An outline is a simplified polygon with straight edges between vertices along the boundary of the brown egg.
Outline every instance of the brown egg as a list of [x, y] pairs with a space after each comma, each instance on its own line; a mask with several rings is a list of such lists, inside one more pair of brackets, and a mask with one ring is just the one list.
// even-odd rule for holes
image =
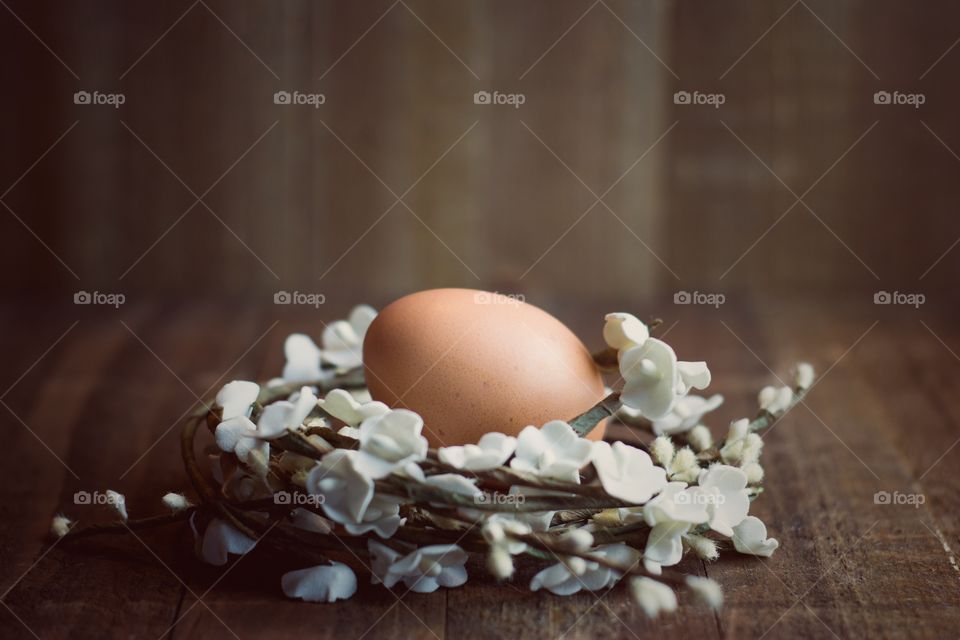
[[[569, 420], [590, 408], [605, 396], [601, 376], [585, 346], [563, 323], [537, 307], [502, 295], [467, 289], [435, 289], [409, 295], [390, 304], [376, 317], [365, 336], [363, 350], [366, 378], [372, 397], [396, 408], [408, 408], [425, 418], [424, 434], [433, 447], [476, 443], [483, 434], [494, 431], [515, 435], [527, 425], [540, 426], [552, 419]], [[604, 424], [591, 431], [590, 439], [601, 439]]]

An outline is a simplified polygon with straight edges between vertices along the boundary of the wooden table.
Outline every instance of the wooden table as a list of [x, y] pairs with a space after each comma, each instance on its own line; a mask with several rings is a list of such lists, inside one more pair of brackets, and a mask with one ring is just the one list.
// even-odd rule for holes
[[[825, 376], [802, 405], [769, 432], [764, 457], [767, 490], [752, 507], [782, 546], [768, 561], [729, 553], [710, 565], [687, 556], [679, 568], [717, 579], [725, 589], [727, 604], [717, 616], [683, 598], [682, 613], [651, 622], [631, 603], [626, 588], [562, 598], [525, 589], [535, 567], [523, 566], [513, 586], [477, 577], [461, 588], [422, 595], [363, 584], [353, 601], [317, 606], [284, 599], [278, 580], [283, 570], [255, 552], [223, 568], [206, 567], [194, 559], [190, 529], [180, 524], [139, 534], [52, 545], [45, 535], [56, 511], [87, 519], [95, 513], [73, 505], [74, 491], [113, 488], [126, 494], [132, 517], [160, 512], [162, 492], [189, 489], [178, 458], [179, 422], [195, 401], [231, 378], [267, 378], [280, 371], [282, 338], [291, 330], [318, 330], [315, 311], [225, 303], [131, 303], [118, 310], [8, 302], [2, 320], [4, 472], [0, 505], [0, 637], [188, 637], [472, 638], [683, 637], [955, 637], [960, 626], [960, 571], [954, 549], [960, 549], [959, 475], [960, 332], [950, 309], [873, 306], [868, 292], [831, 300], [798, 298], [791, 302], [732, 300], [718, 310], [660, 304], [643, 307], [659, 312], [681, 357], [709, 360], [717, 389], [728, 398], [710, 425], [719, 436], [729, 419], [753, 413], [756, 391], [801, 358], [811, 360]], [[603, 311], [629, 307], [621, 300], [613, 304], [547, 305], [596, 348]], [[922, 505], [875, 503], [877, 491], [924, 496]]]

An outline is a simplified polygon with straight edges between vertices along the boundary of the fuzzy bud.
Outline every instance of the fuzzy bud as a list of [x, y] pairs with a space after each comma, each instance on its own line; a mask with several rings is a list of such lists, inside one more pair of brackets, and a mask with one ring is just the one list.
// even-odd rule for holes
[[687, 440], [694, 450], [698, 452], [704, 451], [710, 449], [713, 445], [712, 435], [708, 428], [704, 425], [697, 425], [687, 433]]
[[257, 450], [251, 450], [248, 455], [247, 464], [251, 471], [259, 478], [266, 478], [269, 472], [269, 462], [267, 457]]
[[487, 568], [494, 577], [501, 580], [508, 579], [514, 574], [514, 564], [510, 554], [503, 546], [496, 545], [491, 548], [487, 558]]
[[743, 418], [731, 422], [726, 440], [728, 443], [737, 440], [745, 438], [749, 431], [750, 420]]
[[61, 538], [67, 535], [70, 530], [73, 521], [62, 514], [59, 514], [53, 518], [51, 526], [51, 531], [57, 538]]
[[124, 522], [128, 521], [128, 516], [125, 499], [124, 495], [114, 490], [107, 490], [106, 493], [107, 503]]
[[718, 583], [712, 579], [696, 576], [687, 576], [686, 580], [687, 585], [700, 601], [715, 610], [720, 609], [723, 603], [723, 597], [722, 590]]
[[716, 542], [708, 537], [692, 534], [683, 537], [689, 547], [701, 558], [707, 560], [716, 560], [719, 556], [719, 551]]
[[669, 467], [673, 458], [675, 451], [673, 443], [669, 436], [659, 436], [650, 444], [650, 450], [655, 460], [665, 467]]
[[656, 618], [660, 612], [671, 612], [677, 609], [677, 598], [672, 588], [663, 583], [648, 577], [641, 577], [630, 580], [630, 587], [631, 595], [649, 618]]
[[557, 542], [562, 550], [573, 553], [582, 553], [587, 551], [593, 546], [594, 540], [593, 535], [585, 529], [581, 528], [577, 528], [568, 531], [559, 537]]
[[813, 367], [810, 363], [802, 362], [797, 364], [794, 379], [795, 386], [800, 389], [808, 389], [812, 385], [815, 378], [815, 372]]
[[772, 414], [776, 414], [786, 411], [792, 403], [793, 399], [793, 390], [785, 386], [777, 388], [770, 386], [762, 388], [758, 396], [758, 402], [760, 409], [767, 411]]
[[742, 438], [737, 440], [729, 441], [720, 451], [721, 458], [724, 463], [731, 464], [738, 462], [741, 458], [745, 442]]
[[761, 465], [755, 462], [742, 465], [742, 471], [747, 475], [748, 484], [758, 484], [762, 482], [764, 475], [764, 471]]
[[671, 465], [671, 470], [675, 472], [683, 472], [695, 467], [699, 467], [696, 455], [692, 449], [688, 447], [682, 447], [676, 454]]
[[169, 492], [163, 496], [162, 501], [172, 512], [177, 513], [186, 510], [192, 506], [191, 502], [182, 494], [173, 492]]
[[754, 463], [758, 461], [764, 444], [760, 435], [756, 433], [751, 433], [745, 438], [740, 458], [742, 464]]
[[574, 556], [566, 558], [565, 564], [568, 570], [574, 575], [579, 576], [586, 572], [587, 566], [586, 561], [582, 558]]

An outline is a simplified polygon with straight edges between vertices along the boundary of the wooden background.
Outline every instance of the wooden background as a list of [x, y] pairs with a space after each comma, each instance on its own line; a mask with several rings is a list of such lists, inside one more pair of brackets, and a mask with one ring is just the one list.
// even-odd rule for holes
[[[168, 2], [2, 2], [0, 8], [3, 153], [0, 158], [3, 403], [0, 418], [7, 456], [0, 500], [0, 629], [2, 637], [260, 637], [309, 633], [323, 637], [642, 637], [656, 633], [718, 637], [949, 637], [960, 623], [957, 455], [960, 332], [956, 330], [960, 127], [957, 122], [960, 10], [951, 2], [591, 2]], [[729, 603], [718, 617], [693, 607], [654, 626], [631, 607], [626, 590], [562, 599], [524, 591], [525, 567], [515, 591], [486, 582], [427, 596], [363, 587], [357, 600], [325, 608], [286, 602], [278, 591], [279, 569], [254, 554], [227, 572], [196, 566], [187, 528], [52, 549], [43, 537], [52, 514], [72, 507], [74, 491], [114, 488], [127, 493], [133, 513], [154, 512], [158, 494], [187, 486], [176, 456], [178, 420], [196, 400], [229, 378], [267, 378], [279, 372], [285, 333], [319, 328], [362, 300], [380, 306], [408, 291], [451, 284], [522, 294], [567, 322], [595, 348], [603, 312], [622, 309], [663, 317], [681, 356], [707, 359], [728, 402], [712, 426], [750, 412], [755, 391], [803, 357], [829, 373], [807, 402], [770, 434], [765, 455], [769, 490], [754, 507], [783, 545], [773, 559], [729, 558], [707, 566], [687, 558], [681, 568], [719, 579]], [[319, 310], [271, 305], [277, 290], [324, 293], [328, 303]], [[121, 309], [71, 304], [77, 290], [124, 293]], [[324, 93], [320, 109], [272, 104], [277, 90]], [[873, 305], [878, 290], [924, 293], [921, 308]], [[671, 96], [679, 90], [723, 93], [722, 107], [675, 105]], [[473, 105], [478, 90], [524, 93], [523, 107]], [[721, 308], [672, 305], [680, 290], [725, 294]], [[73, 104], [77, 90], [124, 93], [121, 108]], [[878, 90], [924, 94], [921, 108], [873, 104]], [[922, 507], [874, 504], [877, 490], [924, 495]]]
[[[470, 285], [540, 295], [665, 295], [677, 290], [815, 293], [821, 288], [864, 289], [949, 288], [960, 258], [953, 251], [928, 272], [960, 235], [956, 103], [958, 11], [954, 2], [924, 2], [922, 10], [897, 0], [862, 2], [573, 2], [175, 2], [161, 3], [69, 2], [54, 5], [10, 0], [3, 16], [4, 151], [0, 171], [7, 186], [43, 157], [2, 199], [12, 211], [0, 218], [6, 242], [0, 278], [16, 291], [65, 293], [81, 288], [124, 292], [131, 296], [234, 294], [266, 296], [279, 289], [319, 290], [330, 295], [359, 282], [387, 296], [431, 286]], [[77, 89], [123, 92], [127, 102], [119, 109], [72, 104]], [[323, 92], [327, 102], [318, 109], [273, 105], [274, 91]], [[726, 100], [720, 109], [673, 104], [674, 91], [722, 92]], [[473, 105], [477, 90], [524, 93], [522, 108]], [[924, 93], [922, 108], [873, 104], [877, 90]], [[48, 153], [42, 154], [75, 122], [76, 126]]]

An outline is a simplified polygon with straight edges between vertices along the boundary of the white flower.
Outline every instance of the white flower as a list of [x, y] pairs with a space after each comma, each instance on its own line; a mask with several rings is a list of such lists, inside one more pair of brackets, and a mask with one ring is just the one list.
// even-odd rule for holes
[[709, 515], [709, 526], [716, 532], [728, 537], [733, 536], [733, 528], [739, 525], [747, 516], [750, 503], [746, 488], [747, 476], [742, 470], [728, 465], [716, 464], [700, 474], [699, 491], [707, 497], [701, 499], [706, 502]]
[[357, 591], [357, 580], [353, 571], [348, 566], [334, 561], [331, 565], [322, 565], [286, 573], [282, 577], [281, 582], [284, 594], [288, 597], [313, 602], [333, 602], [343, 599], [349, 599]]
[[666, 471], [661, 467], [655, 466], [647, 453], [618, 441], [612, 445], [603, 441], [593, 442], [592, 461], [604, 490], [612, 496], [636, 504], [645, 502], [666, 485]]
[[111, 490], [106, 490], [105, 494], [106, 494], [107, 503], [111, 509], [115, 511], [122, 521], [126, 522], [128, 519], [125, 496], [117, 491]]
[[758, 396], [758, 402], [761, 409], [773, 414], [784, 412], [789, 408], [793, 400], [794, 393], [789, 387], [783, 386], [778, 388], [771, 386], [766, 386], [760, 392]]
[[654, 433], [658, 435], [671, 435], [688, 431], [700, 424], [704, 415], [721, 406], [724, 400], [722, 395], [716, 394], [708, 398], [695, 395], [689, 395], [678, 398], [670, 412], [661, 418], [654, 420], [652, 426]]
[[[530, 589], [534, 591], [544, 588], [557, 595], [570, 595], [584, 589], [596, 591], [613, 586], [622, 576], [620, 572], [602, 565], [594, 561], [574, 557], [558, 563], [540, 571], [532, 579]], [[624, 567], [630, 567], [638, 560], [639, 552], [623, 543], [617, 543], [597, 547], [591, 554]]]
[[619, 357], [620, 372], [625, 382], [621, 395], [621, 401], [626, 405], [641, 412], [646, 418], [655, 419], [663, 417], [671, 410], [676, 397], [676, 385], [678, 377], [676, 355], [671, 347], [662, 341], [654, 338], [648, 338], [643, 344], [626, 349]]
[[810, 363], [802, 362], [797, 364], [794, 379], [795, 386], [800, 389], [808, 389], [813, 383], [815, 376], [815, 372], [813, 367]]
[[236, 416], [221, 422], [217, 427], [215, 433], [216, 444], [222, 451], [234, 453], [241, 462], [248, 463], [251, 451], [258, 450], [265, 458], [269, 453], [269, 444], [257, 437], [257, 427], [245, 416]]
[[317, 406], [317, 398], [309, 387], [303, 386], [294, 401], [286, 400], [277, 401], [264, 407], [257, 424], [257, 435], [261, 438], [268, 439], [282, 435], [289, 429], [294, 430], [299, 428], [312, 410]]
[[348, 391], [341, 389], [334, 389], [327, 393], [325, 397], [317, 402], [320, 408], [331, 416], [340, 420], [350, 427], [355, 427], [368, 418], [384, 414], [390, 411], [389, 407], [384, 403], [375, 401], [361, 403]]
[[288, 400], [277, 401], [265, 407], [256, 426], [245, 414], [227, 417], [216, 427], [215, 440], [221, 450], [235, 454], [240, 461], [246, 464], [251, 464], [251, 453], [255, 452], [256, 459], [262, 463], [269, 459], [269, 444], [264, 440], [282, 435], [289, 428], [298, 428], [316, 404], [316, 398], [308, 387], [303, 387], [299, 393], [295, 403]]
[[540, 430], [533, 426], [526, 426], [518, 436], [515, 455], [510, 464], [511, 468], [547, 478], [579, 483], [579, 469], [589, 461], [592, 450], [592, 442], [578, 436], [566, 422], [556, 420], [546, 423]]
[[313, 382], [324, 379], [324, 374], [321, 367], [321, 350], [308, 335], [295, 333], [287, 337], [284, 346], [286, 361], [282, 374], [283, 381], [297, 383]]
[[356, 463], [359, 452], [342, 449], [337, 449], [324, 455], [320, 462], [307, 476], [307, 488], [310, 493], [323, 497], [323, 510], [328, 517], [344, 526], [354, 536], [373, 530], [384, 539], [392, 536], [400, 525], [399, 506], [396, 500], [374, 494], [374, 481], [366, 474], [357, 469]]
[[431, 545], [417, 549], [404, 555], [373, 540], [368, 540], [368, 547], [372, 560], [373, 584], [382, 583], [389, 589], [402, 580], [409, 589], [418, 593], [428, 593], [436, 591], [438, 587], [457, 587], [467, 582], [467, 573], [464, 565], [468, 557], [466, 552], [460, 546], [449, 544]]
[[69, 533], [73, 521], [62, 514], [59, 514], [53, 518], [51, 525], [51, 531], [57, 538], [61, 538], [65, 536]]
[[767, 531], [763, 522], [755, 516], [748, 516], [733, 529], [733, 540], [735, 548], [739, 553], [766, 557], [770, 557], [779, 546], [778, 540], [771, 538], [767, 538]]
[[492, 431], [482, 436], [478, 443], [459, 446], [442, 447], [437, 451], [440, 461], [455, 468], [470, 471], [482, 471], [494, 469], [502, 465], [513, 453], [517, 445], [517, 438]]
[[357, 467], [374, 479], [380, 479], [425, 459], [428, 448], [428, 441], [421, 434], [423, 427], [423, 419], [414, 412], [404, 409], [396, 409], [380, 415], [375, 415], [364, 420], [359, 427], [360, 448], [356, 461]]
[[[701, 490], [697, 487], [687, 487], [685, 482], [669, 482], [663, 490], [642, 508], [642, 517], [651, 528], [644, 552], [644, 562], [647, 570], [659, 575], [661, 566], [673, 566], [683, 558], [683, 540], [693, 525], [705, 523], [709, 518], [707, 501], [701, 497]], [[639, 509], [627, 509], [620, 512], [626, 523], [638, 520], [641, 513]]]
[[605, 316], [606, 322], [603, 331], [603, 337], [608, 346], [619, 351], [643, 344], [649, 337], [649, 329], [644, 323], [631, 314], [625, 313], [610, 313]]
[[191, 502], [182, 494], [172, 492], [168, 492], [163, 496], [162, 500], [165, 506], [175, 513], [183, 511], [193, 506]]
[[691, 575], [686, 577], [687, 586], [692, 590], [699, 600], [711, 608], [717, 610], [721, 608], [723, 601], [722, 589], [717, 582], [709, 578]]
[[[705, 501], [698, 498], [693, 487], [688, 488], [685, 482], [668, 482], [660, 493], [644, 505], [642, 512], [643, 518], [649, 526], [653, 527], [667, 523], [680, 522], [690, 524], [699, 524], [707, 522], [709, 516]], [[630, 522], [631, 516], [637, 512], [631, 509], [625, 512], [626, 522]]]
[[238, 380], [230, 382], [223, 386], [216, 396], [216, 402], [222, 409], [222, 419], [224, 420], [238, 416], [249, 416], [252, 406], [258, 398], [260, 387], [256, 383]]
[[212, 519], [205, 530], [201, 547], [201, 555], [207, 563], [218, 566], [226, 565], [228, 559], [228, 554], [244, 555], [255, 546], [256, 542], [223, 520], [217, 519]]
[[658, 616], [660, 612], [672, 612], [676, 610], [677, 606], [676, 594], [668, 585], [648, 577], [638, 577], [630, 581], [631, 592], [635, 600], [650, 619]]
[[374, 309], [366, 305], [359, 305], [350, 312], [347, 320], [339, 320], [325, 327], [322, 336], [323, 349], [321, 353], [322, 359], [342, 369], [349, 369], [362, 365], [362, 345], [367, 330], [377, 314]]

